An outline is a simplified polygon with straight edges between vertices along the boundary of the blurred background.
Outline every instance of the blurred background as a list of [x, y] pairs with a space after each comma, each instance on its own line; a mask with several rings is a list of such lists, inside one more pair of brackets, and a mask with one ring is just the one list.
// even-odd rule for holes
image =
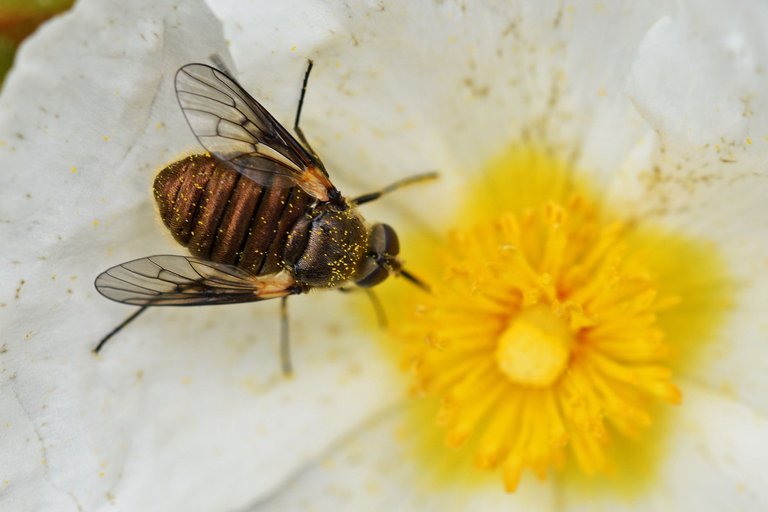
[[16, 51], [25, 38], [34, 32], [39, 25], [49, 18], [70, 8], [74, 0], [0, 0], [0, 90], [6, 75], [12, 65]]

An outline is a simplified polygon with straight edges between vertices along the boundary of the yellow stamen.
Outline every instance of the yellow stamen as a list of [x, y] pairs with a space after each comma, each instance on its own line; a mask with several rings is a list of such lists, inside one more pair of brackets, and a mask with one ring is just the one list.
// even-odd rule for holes
[[[413, 396], [438, 401], [434, 423], [442, 430], [443, 446], [467, 454], [478, 468], [499, 470], [506, 490], [514, 491], [526, 469], [544, 479], [550, 470], [575, 465], [583, 475], [606, 474], [625, 463], [626, 453], [616, 456], [620, 440], [646, 438], [663, 403], [680, 404], [683, 396], [673, 381], [673, 354], [691, 354], [686, 348], [704, 341], [723, 316], [727, 286], [713, 248], [644, 227], [639, 219], [620, 216], [575, 179], [574, 171], [547, 155], [525, 150], [507, 159], [488, 176], [489, 185], [474, 195], [440, 255], [430, 250], [408, 254], [410, 268], [427, 269], [429, 262], [441, 261], [442, 274], [431, 279], [432, 295], [422, 297], [413, 314], [401, 322], [399, 337], [406, 342], [400, 359], [413, 376]], [[413, 423], [427, 438], [430, 433], [422, 419]], [[685, 309], [689, 301], [705, 319]], [[407, 302], [401, 296], [391, 303]]]

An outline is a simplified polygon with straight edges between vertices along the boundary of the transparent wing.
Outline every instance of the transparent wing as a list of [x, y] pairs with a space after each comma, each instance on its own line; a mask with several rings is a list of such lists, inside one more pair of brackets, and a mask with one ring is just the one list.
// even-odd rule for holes
[[95, 285], [100, 294], [112, 300], [130, 305], [151, 306], [178, 306], [232, 304], [264, 300], [296, 293], [293, 277], [285, 273], [263, 276], [254, 276], [234, 266], [216, 263], [192, 257], [173, 255], [158, 255], [138, 259], [115, 266], [96, 277]]
[[217, 158], [230, 163], [242, 174], [260, 184], [271, 187], [299, 185], [309, 193], [325, 201], [328, 195], [322, 191], [333, 188], [329, 181], [321, 163], [309, 152], [252, 97], [233, 79], [223, 72], [206, 64], [187, 64], [178, 70], [175, 81], [177, 98], [190, 127], [202, 146]]

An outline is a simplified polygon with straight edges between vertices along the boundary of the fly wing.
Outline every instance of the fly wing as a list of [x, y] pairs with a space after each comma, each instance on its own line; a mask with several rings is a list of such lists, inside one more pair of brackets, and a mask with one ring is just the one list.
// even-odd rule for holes
[[328, 200], [328, 193], [333, 189], [321, 162], [301, 145], [277, 120], [233, 79], [223, 72], [208, 65], [196, 63], [185, 65], [177, 71], [175, 82], [177, 99], [191, 129], [203, 147], [216, 157], [229, 163], [242, 174], [260, 184], [268, 187], [299, 186], [311, 195], [321, 200]]
[[293, 277], [284, 272], [266, 276], [254, 276], [234, 266], [216, 263], [192, 257], [173, 255], [158, 255], [138, 259], [115, 266], [96, 277], [95, 285], [100, 294], [112, 300], [126, 304], [144, 306], [183, 306], [229, 304], [259, 301], [298, 293]]

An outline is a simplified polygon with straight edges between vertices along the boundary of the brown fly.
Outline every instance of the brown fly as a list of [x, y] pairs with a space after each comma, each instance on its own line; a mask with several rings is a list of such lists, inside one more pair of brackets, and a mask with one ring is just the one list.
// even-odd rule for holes
[[380, 190], [351, 199], [345, 198], [330, 180], [326, 169], [298, 126], [311, 65], [309, 61], [293, 126], [299, 142], [228, 74], [205, 64], [188, 64], [178, 70], [175, 81], [177, 99], [193, 133], [209, 154], [193, 155], [163, 168], [155, 179], [154, 193], [162, 220], [175, 239], [193, 255], [158, 255], [141, 258], [112, 267], [95, 278], [95, 287], [105, 298], [141, 307], [100, 341], [93, 351], [98, 352], [108, 340], [150, 306], [193, 306], [244, 303], [280, 298], [282, 322], [281, 353], [283, 372], [291, 373], [286, 302], [287, 297], [308, 292], [313, 288], [346, 289], [353, 285], [367, 290], [393, 275], [400, 275], [424, 289], [425, 285], [401, 266], [398, 237], [389, 225], [381, 223], [367, 224], [356, 207], [403, 186], [437, 176], [431, 172], [402, 180]]

